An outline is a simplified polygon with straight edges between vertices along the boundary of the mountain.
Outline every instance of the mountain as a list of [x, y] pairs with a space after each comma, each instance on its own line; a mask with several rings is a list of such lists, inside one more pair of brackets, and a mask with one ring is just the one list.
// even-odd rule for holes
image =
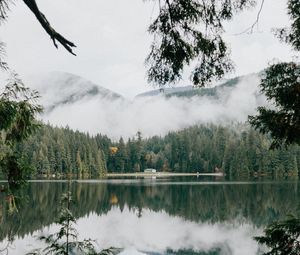
[[163, 95], [166, 97], [185, 97], [190, 98], [196, 96], [200, 97], [204, 96], [211, 97], [217, 99], [218, 99], [221, 94], [225, 94], [222, 92], [228, 93], [238, 85], [240, 81], [254, 77], [252, 76], [257, 76], [257, 74], [249, 74], [249, 75], [237, 77], [228, 80], [224, 82], [219, 85], [212, 87], [200, 88], [196, 88], [192, 86], [179, 87], [159, 89], [150, 91], [148, 92], [142, 93], [136, 96], [137, 98], [144, 97], [150, 97], [154, 96]]
[[135, 97], [137, 98], [142, 97], [157, 96], [162, 94], [167, 95], [173, 95], [175, 93], [185, 93], [185, 92], [194, 90], [193, 86], [185, 86], [181, 87], [176, 87], [168, 88], [164, 88], [153, 90], [139, 94]]
[[215, 87], [196, 89], [191, 86], [165, 89], [164, 96], [159, 96], [162, 92], [156, 91], [142, 94], [130, 101], [111, 91], [73, 74], [55, 72], [44, 76], [31, 83], [27, 82], [24, 84], [30, 84], [40, 92], [42, 96], [41, 103], [45, 109], [44, 113], [41, 117], [43, 121], [58, 126], [65, 126], [92, 134], [102, 133], [115, 140], [119, 140], [120, 136], [124, 138], [134, 137], [139, 130], [145, 138], [156, 135], [164, 135], [171, 131], [177, 131], [195, 125], [206, 123], [222, 124], [226, 125], [235, 122], [246, 122], [249, 115], [255, 115], [257, 107], [267, 104], [265, 97], [259, 92], [260, 75], [254, 74], [229, 80]]
[[122, 96], [110, 90], [100, 86], [92, 82], [74, 74], [62, 72], [52, 72], [50, 73], [37, 75], [37, 76], [30, 77], [28, 84], [33, 88], [39, 91], [41, 95], [41, 103], [44, 107], [45, 113], [50, 112], [56, 108], [63, 105], [71, 104], [75, 104], [80, 101], [85, 100], [90, 100], [94, 99], [101, 100], [105, 99], [111, 101], [124, 98]]

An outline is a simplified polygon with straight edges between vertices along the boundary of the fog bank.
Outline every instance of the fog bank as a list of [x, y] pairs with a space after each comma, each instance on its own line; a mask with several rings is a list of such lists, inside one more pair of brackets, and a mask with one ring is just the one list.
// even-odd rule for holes
[[226, 124], [233, 122], [246, 122], [248, 115], [255, 114], [257, 106], [266, 104], [265, 97], [259, 94], [258, 83], [259, 85], [259, 77], [254, 75], [244, 77], [234, 88], [229, 87], [218, 91], [218, 99], [206, 96], [202, 97], [195, 96], [191, 98], [183, 97], [177, 97], [165, 98], [164, 96], [146, 97], [138, 97], [131, 101], [120, 98], [111, 99], [111, 97], [87, 96], [80, 98], [74, 102], [59, 105], [49, 112], [47, 112], [42, 116], [43, 120], [52, 124], [60, 126], [68, 126], [75, 129], [93, 134], [100, 133], [105, 134], [114, 139], [118, 139], [121, 135], [126, 138], [136, 135], [137, 131], [142, 132], [143, 137], [158, 135], [164, 135], [170, 131], [179, 130], [192, 125], [205, 123]]

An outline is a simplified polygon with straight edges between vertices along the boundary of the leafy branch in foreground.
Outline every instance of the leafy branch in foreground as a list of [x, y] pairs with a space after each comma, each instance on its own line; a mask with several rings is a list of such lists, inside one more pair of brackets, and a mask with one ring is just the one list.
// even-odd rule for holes
[[[264, 107], [259, 107], [258, 110], [259, 114], [256, 116], [250, 116], [249, 119], [251, 124], [262, 133], [270, 133], [274, 140], [271, 148], [277, 147], [283, 144], [287, 145], [294, 144], [300, 144], [300, 64], [291, 62], [289, 63], [272, 64], [266, 71], [265, 76], [261, 81], [261, 90], [266, 96], [268, 100], [274, 104], [275, 109], [268, 109]], [[276, 30], [277, 36], [283, 41], [287, 43], [297, 51], [299, 52], [300, 48], [300, 4], [299, 0], [289, 0], [287, 8], [291, 23], [291, 27]]]
[[268, 252], [264, 253], [264, 255], [296, 255], [300, 254], [300, 239], [299, 241], [300, 233], [300, 219], [293, 216], [289, 216], [286, 220], [273, 223], [267, 227], [264, 231], [264, 236], [255, 237], [254, 239], [260, 243], [265, 245], [272, 249]]
[[265, 77], [261, 81], [261, 90], [266, 96], [268, 100], [274, 104], [275, 109], [268, 109], [265, 107], [259, 107], [258, 110], [259, 114], [256, 116], [250, 116], [249, 120], [252, 125], [262, 133], [270, 133], [274, 140], [272, 146], [273, 148], [279, 146], [283, 143], [287, 145], [292, 144], [300, 144], [300, 65], [293, 63], [281, 63], [270, 66], [266, 71]]
[[36, 91], [33, 91], [26, 87], [24, 85], [17, 75], [13, 74], [7, 85], [2, 93], [0, 93], [0, 169], [7, 178], [9, 183], [10, 188], [16, 188], [23, 183], [27, 174], [30, 170], [24, 162], [22, 158], [20, 158], [16, 148], [17, 143], [22, 141], [29, 137], [40, 125], [36, 119], [36, 115], [42, 111], [42, 107], [37, 102], [39, 95]]
[[192, 63], [197, 62], [190, 78], [195, 86], [203, 86], [214, 78], [221, 79], [225, 74], [233, 69], [233, 65], [229, 57], [229, 51], [227, 45], [221, 36], [224, 31], [223, 23], [231, 19], [237, 13], [245, 9], [254, 6], [257, 1], [249, 0], [222, 0], [218, 1], [210, 0], [205, 1], [189, 0], [163, 0], [159, 2], [159, 12], [158, 16], [150, 26], [148, 30], [154, 37], [150, 53], [146, 59], [146, 63], [149, 67], [148, 72], [148, 81], [160, 86], [163, 86], [169, 83], [174, 83], [181, 79], [181, 75], [184, 68]]
[[[191, 75], [191, 79], [194, 84], [198, 86], [203, 86], [214, 78], [221, 79], [225, 74], [233, 69], [233, 65], [229, 57], [229, 50], [222, 36], [225, 22], [232, 19], [235, 14], [252, 7], [256, 4], [257, 0], [207, 0], [203, 1], [193, 0], [156, 0], [159, 6], [158, 15], [150, 26], [148, 30], [154, 38], [149, 55], [145, 62], [149, 65], [148, 74], [148, 80], [160, 86], [178, 81], [181, 77], [184, 67], [188, 66], [192, 63], [196, 63]], [[22, 0], [36, 18], [42, 27], [52, 40], [56, 49], [60, 43], [69, 53], [75, 55], [73, 51], [75, 44], [67, 39], [53, 28], [45, 15], [41, 12], [36, 0]], [[10, 5], [15, 1], [11, 0], [0, 0], [0, 22], [6, 20]]]
[[275, 30], [275, 34], [279, 37], [280, 40], [291, 45], [296, 51], [300, 51], [300, 1], [298, 0], [289, 0], [288, 3], [288, 13], [290, 17], [291, 21], [291, 27], [287, 27], [278, 29]]
[[44, 236], [38, 238], [46, 244], [48, 245], [44, 248], [36, 249], [26, 255], [46, 255], [50, 254], [59, 255], [64, 255], [75, 254], [82, 255], [86, 254], [93, 255], [114, 255], [120, 253], [121, 249], [115, 248], [111, 248], [103, 250], [99, 252], [95, 246], [95, 241], [90, 239], [85, 239], [82, 241], [78, 241], [78, 233], [75, 228], [76, 220], [70, 209], [72, 201], [71, 192], [69, 191], [62, 195], [61, 202], [61, 207], [58, 220], [56, 222], [60, 227], [59, 231], [55, 233]]

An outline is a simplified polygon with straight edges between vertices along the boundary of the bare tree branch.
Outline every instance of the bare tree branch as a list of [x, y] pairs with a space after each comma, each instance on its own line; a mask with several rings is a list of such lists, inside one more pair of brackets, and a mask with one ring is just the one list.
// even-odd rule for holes
[[53, 41], [55, 47], [58, 48], [57, 41], [69, 52], [74, 55], [76, 55], [73, 51], [72, 47], [76, 47], [76, 45], [72, 42], [63, 37], [63, 36], [54, 30], [45, 16], [39, 9], [35, 0], [23, 0], [24, 2], [33, 13], [44, 29], [49, 35]]
[[247, 33], [252, 34], [255, 26], [258, 25], [258, 24], [260, 17], [264, 4], [265, 0], [261, 0], [261, 3], [259, 11], [258, 11], [256, 19], [254, 23], [249, 27], [243, 31], [236, 34], [233, 35], [239, 35]]

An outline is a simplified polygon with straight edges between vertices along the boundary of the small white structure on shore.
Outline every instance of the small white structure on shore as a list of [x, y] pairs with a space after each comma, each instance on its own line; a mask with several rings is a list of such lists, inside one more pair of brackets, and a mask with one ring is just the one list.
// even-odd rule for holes
[[156, 169], [148, 168], [144, 170], [144, 173], [155, 173], [158, 171]]

